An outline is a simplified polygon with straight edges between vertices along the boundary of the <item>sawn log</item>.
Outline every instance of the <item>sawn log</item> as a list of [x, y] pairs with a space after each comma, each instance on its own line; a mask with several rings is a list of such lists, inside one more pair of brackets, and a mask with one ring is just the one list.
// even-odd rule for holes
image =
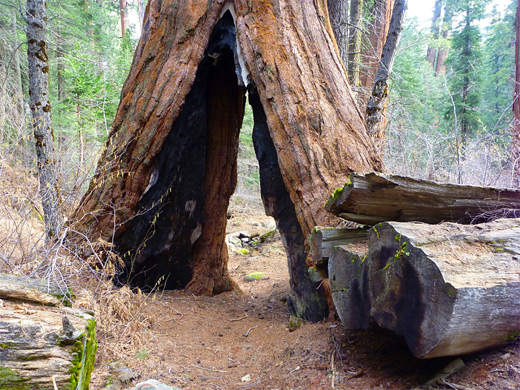
[[451, 223], [436, 225], [417, 223], [384, 222], [376, 225], [368, 232], [368, 251], [366, 258], [349, 250], [348, 246], [335, 247], [329, 259], [329, 276], [335, 305], [343, 324], [350, 329], [367, 328], [370, 321], [404, 336], [411, 351], [418, 359], [471, 353], [506, 343], [520, 336], [520, 219], [500, 219], [493, 222], [476, 225], [463, 225]]
[[28, 280], [24, 277], [0, 274], [0, 389], [69, 389], [85, 390], [89, 388], [90, 375], [94, 367], [97, 345], [95, 338], [95, 317], [83, 311], [62, 306], [57, 297], [47, 294], [42, 288], [57, 294], [59, 299], [61, 295], [58, 287], [42, 281]]
[[419, 221], [434, 224], [442, 222], [455, 222], [464, 224], [489, 221], [501, 217], [520, 217], [520, 190], [437, 183], [432, 181], [422, 180], [395, 175], [389, 175], [374, 172], [366, 174], [355, 173], [350, 175], [350, 181], [333, 193], [327, 202], [326, 209], [337, 216], [362, 224], [373, 225], [385, 221]]

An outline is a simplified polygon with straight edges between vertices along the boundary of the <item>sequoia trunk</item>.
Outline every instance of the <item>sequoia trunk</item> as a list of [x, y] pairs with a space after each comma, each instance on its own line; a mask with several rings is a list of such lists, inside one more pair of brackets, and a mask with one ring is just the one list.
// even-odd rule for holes
[[72, 231], [79, 231], [79, 237], [112, 242], [125, 261], [124, 275], [132, 284], [151, 287], [164, 279], [168, 288], [187, 288], [196, 293], [214, 294], [234, 287], [226, 271], [227, 253], [224, 238], [228, 202], [236, 182], [236, 149], [243, 112], [245, 87], [249, 90], [255, 118], [255, 149], [260, 163], [263, 201], [267, 212], [275, 217], [287, 252], [294, 297], [291, 301], [296, 313], [315, 321], [327, 314], [318, 287], [308, 279], [306, 260], [310, 252], [305, 239], [316, 224], [330, 224], [333, 217], [324, 212], [323, 203], [331, 190], [346, 180], [349, 171], [382, 169], [351, 93], [332, 33], [324, 0], [315, 2], [246, 0], [181, 3], [173, 0], [152, 1], [147, 6], [142, 34], [107, 144], [89, 188], [73, 218]]

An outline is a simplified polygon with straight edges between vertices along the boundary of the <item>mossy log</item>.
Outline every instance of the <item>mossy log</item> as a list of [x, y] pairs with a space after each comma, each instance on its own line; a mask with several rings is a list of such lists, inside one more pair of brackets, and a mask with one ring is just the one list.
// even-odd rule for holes
[[332, 298], [335, 309], [343, 325], [349, 329], [366, 329], [369, 324], [369, 310], [370, 308], [364, 284], [366, 280], [364, 276], [365, 268], [365, 259], [368, 251], [366, 233], [365, 231], [365, 240], [354, 244], [335, 246], [332, 250], [328, 262], [328, 274]]
[[377, 173], [351, 174], [350, 179], [344, 186], [336, 190], [330, 197], [325, 207], [328, 211], [343, 218], [363, 224], [374, 225], [383, 221], [418, 221], [435, 224], [441, 222], [473, 223], [490, 221], [500, 216], [509, 217], [520, 217], [520, 190], [437, 183], [432, 181], [422, 180], [395, 175], [389, 175]]
[[309, 239], [310, 241], [312, 260], [313, 265], [317, 265], [326, 264], [334, 248], [339, 245], [357, 244], [356, 243], [366, 241], [368, 228], [362, 228], [353, 229], [349, 228], [337, 228], [315, 227], [312, 232]]
[[[33, 281], [26, 283], [27, 278], [19, 278], [14, 285], [24, 285], [23, 293], [15, 292], [9, 293], [3, 288], [0, 300], [0, 390], [58, 389], [88, 390], [90, 375], [94, 367], [97, 345], [95, 338], [95, 318], [86, 312], [59, 305], [60, 301], [53, 296], [43, 292], [38, 288], [48, 284], [42, 281]], [[60, 290], [57, 286], [48, 285], [55, 292]], [[9, 279], [13, 280], [17, 278], [10, 275]], [[49, 302], [53, 302], [54, 306], [48, 306]], [[38, 297], [43, 298], [38, 303]]]
[[338, 247], [329, 260], [329, 273], [333, 295], [340, 292], [344, 295], [345, 303], [335, 305], [345, 326], [352, 328], [366, 328], [369, 318], [382, 327], [403, 335], [410, 349], [416, 357], [425, 358], [471, 353], [505, 343], [520, 335], [520, 219], [500, 219], [492, 222], [476, 225], [464, 225], [452, 223], [433, 225], [417, 223], [384, 222], [376, 225], [368, 232], [368, 254], [364, 260]]

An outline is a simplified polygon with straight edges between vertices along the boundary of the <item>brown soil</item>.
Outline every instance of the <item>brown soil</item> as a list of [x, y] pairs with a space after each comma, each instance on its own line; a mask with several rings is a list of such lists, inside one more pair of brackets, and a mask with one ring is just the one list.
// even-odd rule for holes
[[[289, 331], [289, 314], [285, 300], [289, 290], [286, 259], [281, 242], [278, 238], [251, 251], [249, 255], [231, 254], [229, 266], [231, 275], [240, 287], [241, 292], [226, 293], [213, 297], [201, 297], [189, 296], [180, 291], [164, 291], [142, 299], [137, 319], [144, 326], [134, 333], [126, 331], [124, 321], [115, 325], [111, 335], [100, 333], [100, 353], [91, 388], [98, 389], [110, 376], [108, 363], [118, 358], [127, 366], [135, 370], [139, 377], [125, 387], [150, 378], [184, 389], [413, 389], [431, 377], [455, 358], [448, 358], [423, 361], [413, 358], [401, 338], [379, 329], [355, 332], [345, 331], [337, 321], [328, 321], [315, 324], [305, 323], [295, 331]], [[476, 389], [520, 389], [520, 348], [517, 343], [491, 351], [464, 357], [465, 367], [435, 388]], [[267, 230], [258, 225], [268, 217], [256, 215], [240, 214], [229, 220], [228, 232], [244, 230], [261, 233]], [[264, 276], [258, 281], [244, 282], [243, 277], [252, 272], [263, 272]]]

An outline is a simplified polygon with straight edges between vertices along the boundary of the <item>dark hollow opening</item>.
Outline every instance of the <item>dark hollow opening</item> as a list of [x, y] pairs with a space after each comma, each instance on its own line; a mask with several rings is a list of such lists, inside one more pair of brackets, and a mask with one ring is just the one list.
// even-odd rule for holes
[[[234, 21], [230, 13], [226, 12], [216, 26], [211, 36], [206, 53], [197, 71], [196, 78], [183, 107], [155, 161], [151, 181], [138, 205], [139, 212], [129, 223], [126, 229], [117, 239], [116, 244], [126, 263], [122, 280], [133, 286], [150, 289], [159, 282], [168, 289], [183, 289], [200, 274], [201, 260], [210, 262], [208, 278], [200, 280], [202, 285], [210, 283], [215, 272], [227, 275], [227, 249], [225, 243], [225, 231], [228, 204], [236, 185], [236, 171], [239, 133], [244, 113], [245, 89], [240, 83], [240, 68], [238, 64]], [[316, 290], [317, 285], [308, 278], [306, 263], [305, 238], [296, 217], [295, 209], [284, 184], [275, 147], [270, 135], [266, 115], [255, 87], [252, 83], [249, 87], [249, 97], [254, 117], [253, 142], [260, 169], [261, 195], [267, 215], [274, 217], [287, 254], [291, 285], [294, 295], [290, 301], [293, 311], [310, 320], [320, 320], [326, 315], [327, 305]], [[315, 295], [312, 306], [305, 302], [309, 295]], [[224, 291], [227, 286], [212, 287], [214, 292]]]

